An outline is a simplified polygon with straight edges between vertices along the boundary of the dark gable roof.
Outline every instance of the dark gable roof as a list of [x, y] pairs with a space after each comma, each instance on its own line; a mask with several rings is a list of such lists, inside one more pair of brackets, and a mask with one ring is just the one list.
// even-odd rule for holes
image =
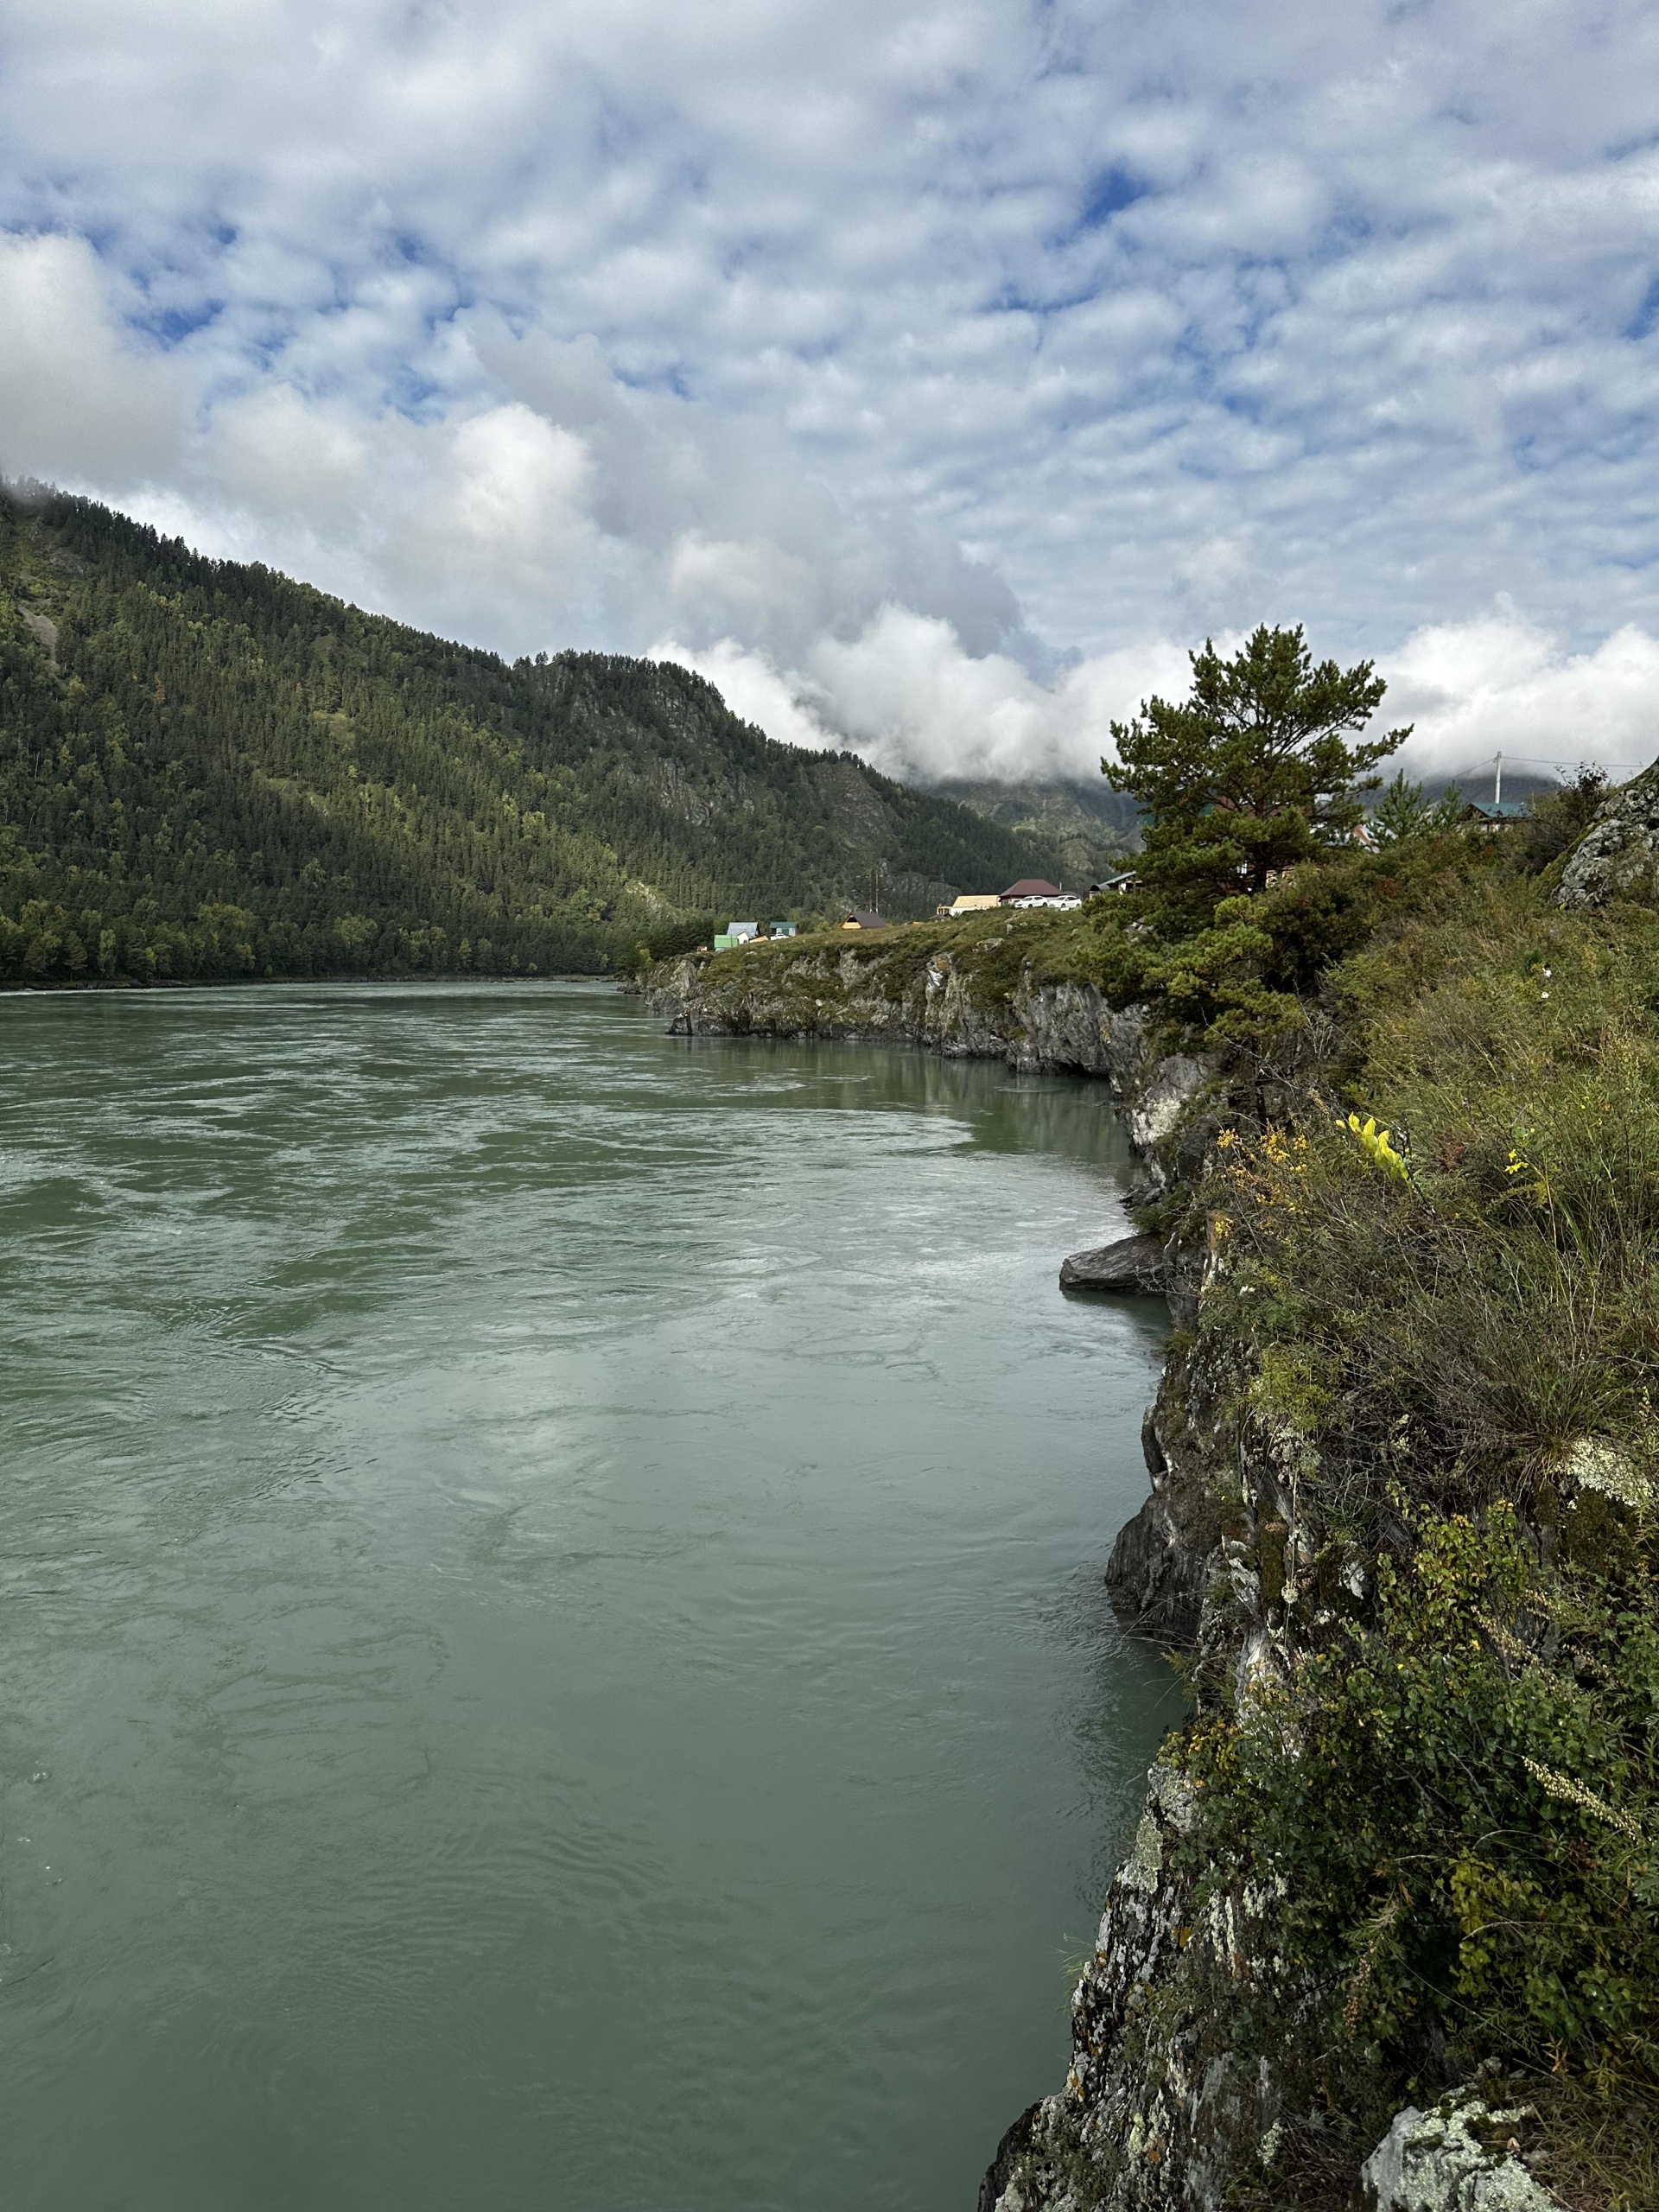
[[1058, 887], [1041, 879], [1021, 879], [999, 895], [1004, 900], [1029, 896], [1057, 897], [1062, 895]]
[[848, 923], [853, 923], [864, 929], [880, 929], [887, 926], [884, 918], [880, 913], [871, 910], [849, 910], [844, 918], [843, 927]]

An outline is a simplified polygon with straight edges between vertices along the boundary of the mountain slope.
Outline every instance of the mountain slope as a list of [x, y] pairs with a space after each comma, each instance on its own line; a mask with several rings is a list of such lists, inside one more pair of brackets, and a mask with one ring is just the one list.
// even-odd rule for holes
[[37, 504], [0, 494], [0, 981], [456, 972], [599, 972], [635, 955], [693, 942], [721, 914], [810, 915], [865, 896], [877, 865], [887, 907], [900, 917], [1053, 863], [1049, 849], [946, 800], [892, 784], [849, 754], [800, 753], [738, 720], [704, 681], [675, 666], [578, 652], [513, 663], [408, 629], [258, 567], [212, 561], [92, 503], [54, 496]]
[[1045, 843], [1055, 850], [1058, 866], [1056, 881], [1084, 889], [1090, 881], [1118, 872], [1139, 844], [1141, 814], [1135, 801], [1114, 791], [1102, 775], [1091, 778], [1017, 784], [951, 779], [933, 786], [938, 795], [954, 798], [989, 821]]

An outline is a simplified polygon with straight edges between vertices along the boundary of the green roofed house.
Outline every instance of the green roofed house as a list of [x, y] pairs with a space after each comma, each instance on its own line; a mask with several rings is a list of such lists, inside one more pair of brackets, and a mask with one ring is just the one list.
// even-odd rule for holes
[[1509, 823], [1530, 817], [1531, 809], [1529, 800], [1472, 800], [1465, 805], [1460, 818], [1465, 824], [1490, 833], [1498, 831]]

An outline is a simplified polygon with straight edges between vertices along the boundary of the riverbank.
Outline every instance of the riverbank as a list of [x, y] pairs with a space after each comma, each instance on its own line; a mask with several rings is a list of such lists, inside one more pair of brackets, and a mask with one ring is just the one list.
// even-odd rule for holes
[[[1151, 1493], [1115, 1545], [1109, 1582], [1121, 1619], [1185, 1649], [1198, 1712], [1153, 1771], [1143, 1818], [1073, 1999], [1073, 2062], [1065, 2085], [1009, 2130], [981, 2190], [981, 2212], [1219, 2212], [1222, 2206], [1638, 2208], [1654, 2177], [1655, 1874], [1648, 1854], [1655, 1742], [1639, 1699], [1656, 1630], [1649, 1415], [1631, 1379], [1652, 1355], [1646, 1144], [1659, 1136], [1659, 1085], [1641, 1011], [1659, 948], [1650, 912], [1568, 914], [1546, 882], [1502, 876], [1484, 854], [1451, 846], [1329, 971], [1300, 1032], [1269, 1050], [1195, 1049], [1190, 1032], [1109, 1001], [1086, 917], [1007, 918], [682, 960], [647, 978], [652, 1006], [682, 1033], [863, 1037], [1094, 1075], [1109, 1084], [1147, 1172], [1131, 1211], [1161, 1242], [1177, 1328], [1145, 1433]], [[1567, 1190], [1618, 1194], [1618, 1238], [1568, 1213]], [[1633, 1287], [1590, 1315], [1599, 1281]], [[1369, 1115], [1412, 1132], [1403, 1154]]]
[[1016, 1072], [1077, 1072], [1109, 1081], [1132, 1141], [1156, 1177], [1165, 1175], [1162, 1147], [1205, 1075], [1203, 1062], [1189, 1052], [1164, 1052], [1139, 1009], [1113, 1010], [1091, 976], [1088, 930], [1072, 915], [992, 915], [968, 921], [863, 933], [836, 932], [750, 947], [708, 958], [690, 955], [649, 970], [639, 986], [675, 1033], [893, 1042], [959, 1058], [1001, 1058]]

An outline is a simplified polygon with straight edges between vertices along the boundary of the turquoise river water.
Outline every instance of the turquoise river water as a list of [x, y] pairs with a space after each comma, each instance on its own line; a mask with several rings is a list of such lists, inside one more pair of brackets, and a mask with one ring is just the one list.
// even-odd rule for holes
[[1102, 1087], [886, 1050], [669, 1039], [641, 1006], [597, 985], [73, 994], [0, 999], [0, 2171], [16, 2212], [966, 2212], [1001, 2129], [1065, 2072], [1068, 1959], [1084, 1950], [1176, 1691], [1160, 1660], [1114, 1629], [1100, 1584], [1113, 1533], [1145, 1492], [1137, 1431], [1160, 1346], [1161, 1309], [1062, 1300], [1058, 1259], [1113, 1228], [1125, 1154]]

